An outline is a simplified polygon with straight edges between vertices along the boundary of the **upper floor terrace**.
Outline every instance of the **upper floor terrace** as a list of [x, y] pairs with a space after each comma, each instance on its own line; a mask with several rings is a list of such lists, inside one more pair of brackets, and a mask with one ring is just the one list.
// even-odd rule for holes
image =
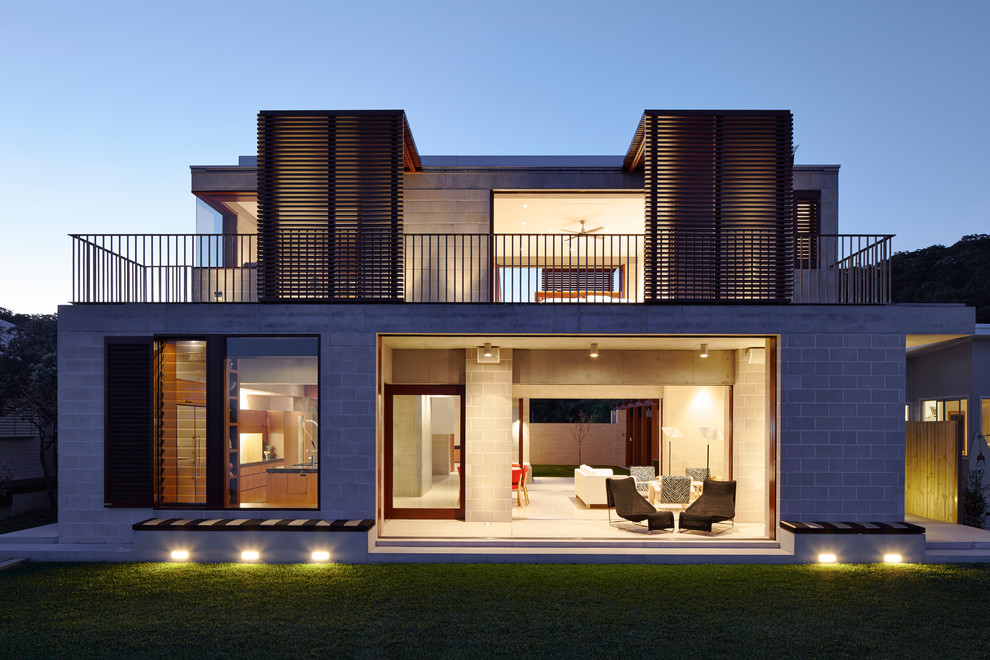
[[346, 112], [262, 112], [258, 119], [259, 157], [242, 159], [238, 166], [192, 168], [193, 192], [198, 199], [197, 234], [73, 235], [73, 302], [280, 302], [285, 301], [575, 304], [580, 303], [803, 303], [874, 304], [890, 302], [891, 236], [838, 234], [838, 166], [794, 166], [789, 111], [645, 111], [625, 156], [501, 157], [419, 156], [403, 111], [350, 111]]

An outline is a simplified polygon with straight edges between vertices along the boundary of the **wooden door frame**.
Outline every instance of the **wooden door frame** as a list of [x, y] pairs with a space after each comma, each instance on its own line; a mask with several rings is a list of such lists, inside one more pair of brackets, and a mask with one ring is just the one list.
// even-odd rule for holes
[[[465, 420], [466, 406], [465, 385], [394, 385], [386, 384], [384, 391], [384, 467], [383, 492], [385, 519], [453, 519], [464, 520], [465, 514], [466, 490], [465, 486], [466, 426]], [[459, 504], [457, 508], [397, 508], [393, 506], [393, 409], [392, 398], [397, 395], [456, 395], [460, 397], [460, 447], [461, 469], [459, 473]]]

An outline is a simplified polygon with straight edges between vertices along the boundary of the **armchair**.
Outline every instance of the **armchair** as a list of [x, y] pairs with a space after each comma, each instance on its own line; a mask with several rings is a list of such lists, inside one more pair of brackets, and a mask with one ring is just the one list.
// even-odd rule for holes
[[637, 491], [635, 481], [631, 478], [621, 477], [619, 478], [607, 478], [605, 482], [609, 515], [609, 524], [612, 525], [611, 512], [613, 508], [619, 517], [636, 523], [646, 521], [649, 534], [654, 530], [673, 529], [674, 525], [673, 513], [669, 511], [658, 511]]
[[680, 531], [690, 530], [705, 531], [712, 534], [712, 524], [728, 521], [734, 525], [736, 486], [736, 481], [721, 481], [705, 480], [702, 493], [695, 502], [680, 514], [678, 527]]

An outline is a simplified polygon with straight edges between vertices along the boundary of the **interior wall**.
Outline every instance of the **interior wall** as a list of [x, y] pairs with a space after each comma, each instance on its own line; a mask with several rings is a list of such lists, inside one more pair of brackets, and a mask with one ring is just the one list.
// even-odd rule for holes
[[[662, 453], [663, 457], [662, 475], [684, 475], [686, 468], [703, 468], [708, 464], [712, 477], [723, 480], [728, 478], [729, 455], [728, 442], [731, 433], [729, 409], [729, 388], [717, 386], [693, 387], [679, 386], [664, 387], [663, 403], [663, 427], [676, 427], [683, 435], [677, 438], [663, 437]], [[723, 441], [710, 441], [702, 436], [700, 427], [717, 428], [723, 435]]]
[[741, 522], [761, 522], [768, 525], [769, 510], [768, 503], [769, 462], [768, 447], [768, 427], [766, 423], [767, 395], [767, 384], [766, 363], [749, 363], [746, 350], [738, 350], [736, 358], [737, 383], [733, 388], [733, 477], [737, 482], [737, 498], [736, 507], [737, 519]]

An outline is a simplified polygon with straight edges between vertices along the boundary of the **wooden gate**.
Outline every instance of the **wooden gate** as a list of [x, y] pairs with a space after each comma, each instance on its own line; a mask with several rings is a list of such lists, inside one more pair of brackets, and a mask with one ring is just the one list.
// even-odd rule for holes
[[938, 422], [906, 422], [905, 483], [905, 513], [945, 522], [957, 523], [958, 507], [958, 469], [960, 452], [956, 421], [942, 421]]

